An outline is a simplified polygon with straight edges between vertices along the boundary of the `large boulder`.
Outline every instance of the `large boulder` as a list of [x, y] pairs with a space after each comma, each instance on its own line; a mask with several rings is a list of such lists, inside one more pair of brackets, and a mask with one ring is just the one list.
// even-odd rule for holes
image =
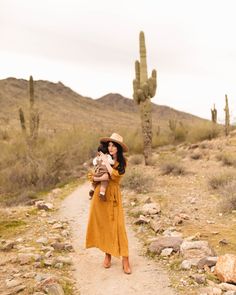
[[236, 284], [236, 256], [232, 254], [226, 254], [222, 256], [219, 256], [215, 267], [215, 273], [219, 279], [219, 280], [223, 282], [234, 283]]
[[140, 209], [141, 213], [144, 215], [154, 215], [160, 213], [161, 211], [160, 205], [157, 203], [146, 203], [148, 204], [144, 204]]
[[180, 249], [180, 253], [182, 254], [185, 259], [196, 258], [203, 258], [207, 256], [215, 256], [215, 254], [214, 252], [209, 245], [207, 241], [184, 241], [181, 245]]
[[151, 243], [149, 246], [149, 251], [158, 254], [160, 254], [163, 249], [168, 248], [172, 248], [175, 252], [179, 251], [181, 243], [183, 242], [183, 239], [179, 237], [161, 237]]

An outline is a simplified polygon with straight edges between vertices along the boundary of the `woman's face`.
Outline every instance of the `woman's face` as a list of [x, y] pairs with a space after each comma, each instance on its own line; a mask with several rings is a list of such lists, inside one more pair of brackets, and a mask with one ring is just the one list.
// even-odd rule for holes
[[118, 150], [116, 146], [115, 146], [113, 142], [109, 142], [108, 145], [108, 150], [110, 155], [114, 157], [117, 153]]

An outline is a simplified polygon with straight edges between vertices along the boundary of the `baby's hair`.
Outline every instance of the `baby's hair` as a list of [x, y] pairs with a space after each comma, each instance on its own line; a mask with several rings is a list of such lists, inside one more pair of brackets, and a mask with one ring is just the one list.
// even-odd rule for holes
[[108, 152], [108, 148], [107, 144], [101, 142], [99, 146], [98, 147], [97, 151], [100, 152], [100, 151], [105, 154], [109, 153]]

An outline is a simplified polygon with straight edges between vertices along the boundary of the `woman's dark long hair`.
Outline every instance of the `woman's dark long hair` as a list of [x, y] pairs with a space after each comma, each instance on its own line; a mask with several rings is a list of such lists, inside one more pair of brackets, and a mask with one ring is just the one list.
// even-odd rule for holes
[[[116, 168], [113, 169], [119, 170], [118, 171], [120, 175], [121, 175], [125, 173], [125, 170], [127, 162], [123, 154], [123, 151], [122, 146], [115, 142], [111, 141], [110, 142], [112, 142], [117, 148], [117, 160], [119, 164]], [[109, 143], [109, 142], [107, 142], [107, 148]]]
[[126, 164], [126, 160], [123, 154], [123, 151], [122, 146], [115, 142], [111, 142], [117, 147], [117, 160], [119, 164], [117, 168], [116, 168], [121, 176], [123, 174], [125, 173]]

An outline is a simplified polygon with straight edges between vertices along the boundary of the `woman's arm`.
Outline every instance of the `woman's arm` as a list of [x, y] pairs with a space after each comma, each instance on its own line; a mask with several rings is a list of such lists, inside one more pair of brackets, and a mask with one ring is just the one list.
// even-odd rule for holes
[[93, 178], [94, 182], [95, 180], [96, 182], [109, 180], [108, 174], [106, 173], [100, 177], [98, 177], [94, 176]]

